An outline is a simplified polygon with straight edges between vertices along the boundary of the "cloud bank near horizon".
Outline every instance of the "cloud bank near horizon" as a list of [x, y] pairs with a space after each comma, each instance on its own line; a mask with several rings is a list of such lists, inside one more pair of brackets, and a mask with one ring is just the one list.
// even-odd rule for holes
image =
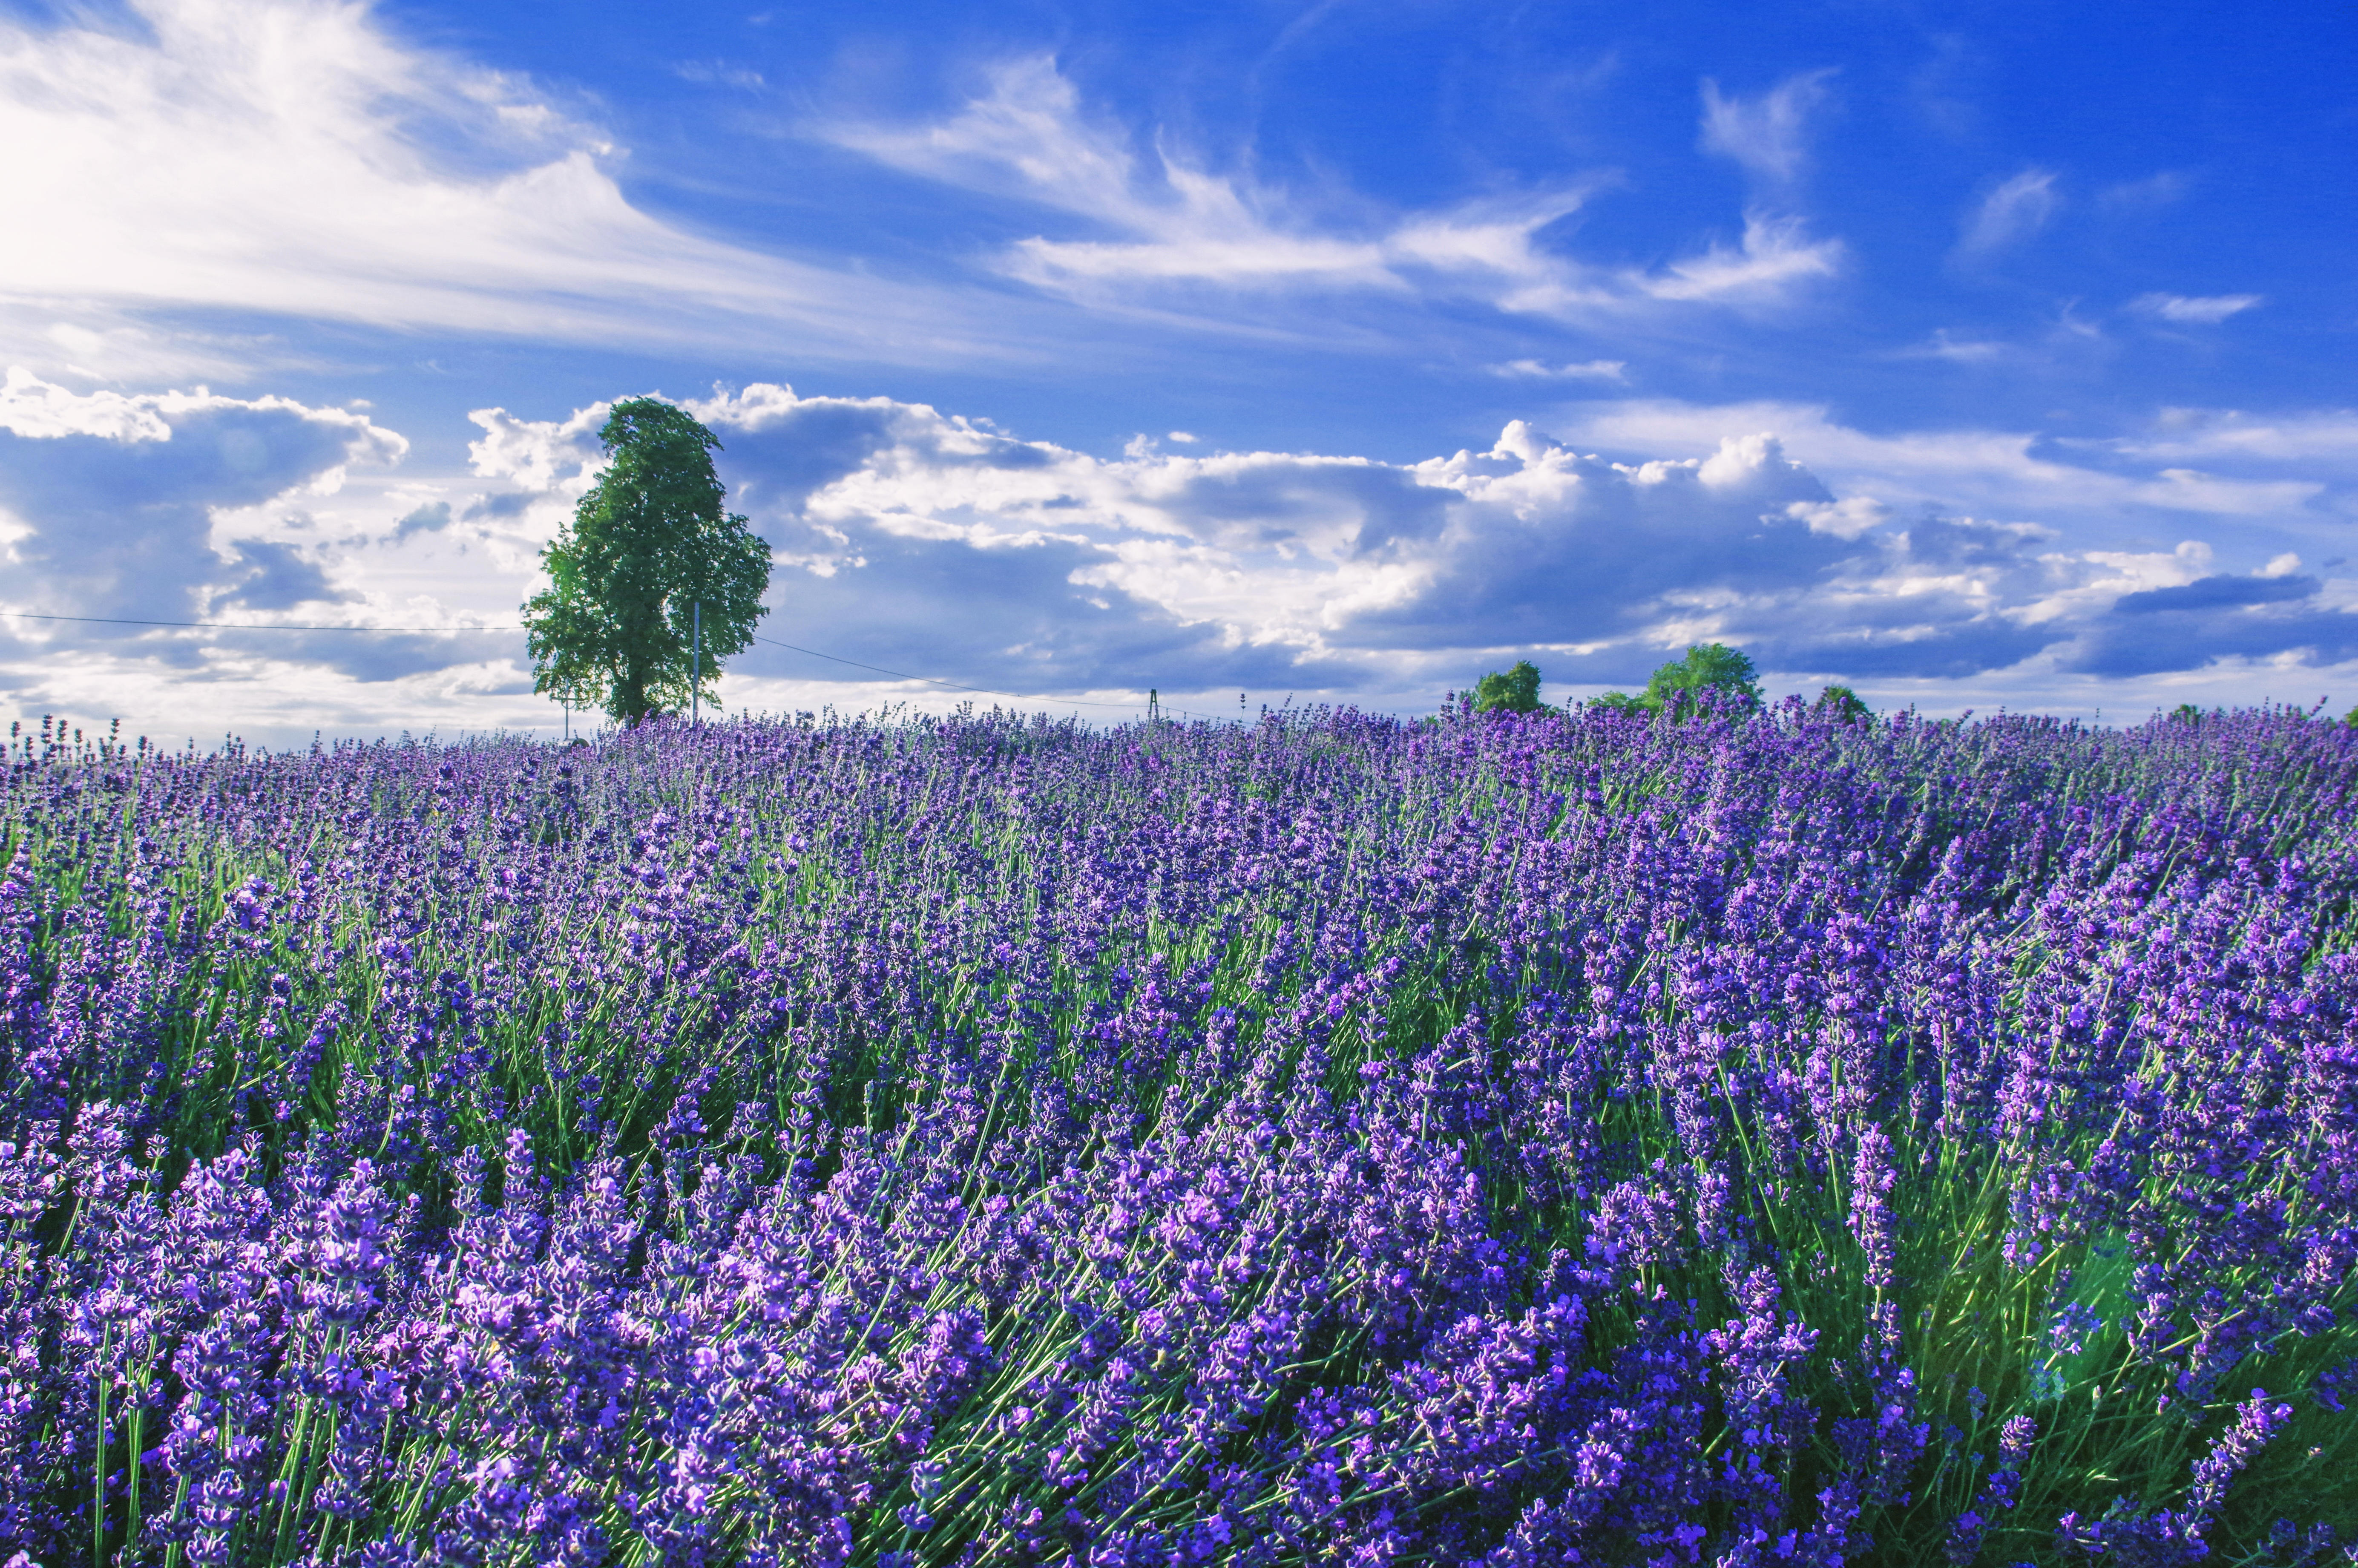
[[[2358, 661], [2358, 579], [2288, 551], [2236, 569], [2199, 532], [2202, 517], [2341, 494], [2333, 470], [2300, 460], [2340, 429], [2190, 415], [2091, 464], [2033, 452], [2028, 438], [1974, 436], [1976, 471], [2051, 502], [2054, 523], [1926, 504], [1958, 456], [1940, 440], [1872, 438], [1792, 408], [1761, 428], [1758, 408], [1678, 409], [1631, 400], [1593, 406], [1573, 441], [1513, 420], [1492, 445], [1402, 463], [1321, 452], [1207, 451], [1139, 437], [1120, 455], [1098, 456], [1004, 433], [985, 420], [882, 397], [804, 396], [776, 383], [684, 402], [722, 438], [721, 475], [777, 557], [769, 634], [845, 659], [1020, 694], [1279, 692], [1422, 708], [1498, 662], [1531, 655], [1558, 689], [1633, 684], [1690, 641], [1732, 642], [1784, 681], [1841, 680], [1954, 708], [2039, 680], [2132, 698], [2164, 685], [2288, 677]], [[544, 545], [597, 472], [603, 403], [544, 421], [479, 408], [466, 473], [402, 474], [409, 438], [352, 411], [208, 394], [77, 393], [17, 369], [0, 393], [0, 519], [13, 611], [268, 622], [511, 626]], [[365, 638], [334, 633], [182, 633], [12, 620], [0, 624], [0, 670], [22, 710], [162, 692], [270, 687], [283, 710], [310, 698], [340, 724], [524, 722], [537, 708], [514, 632]], [[2198, 525], [2168, 548], [2122, 549], [2080, 535], [2071, 512], [2142, 494]], [[754, 697], [875, 677], [760, 648], [731, 676]], [[2239, 479], [2180, 466], [2257, 453], [2262, 467]], [[2256, 478], [2284, 455], [2320, 479]], [[1610, 457], [1641, 432], [1670, 455]], [[1794, 456], [1795, 441], [1846, 471], [1832, 479]]]
[[[2192, 672], [2223, 657], [2330, 664], [2358, 656], [2353, 580], [2317, 577], [2288, 551], [2245, 573], [2220, 570], [2209, 543], [2190, 537], [2164, 551], [2093, 548], [2050, 525], [1898, 507], [1860, 489], [1837, 494], [1767, 429], [1718, 434], [1705, 455], [1612, 460], [1512, 421], [1493, 446], [1400, 465], [1325, 453], [1164, 451], [1143, 438], [1115, 459], [1004, 435], [983, 423], [886, 399], [805, 398], [779, 384], [687, 403], [722, 438], [737, 500], [776, 548], [786, 598], [811, 635], [878, 659], [925, 640], [990, 680], [1210, 687], [1239, 681], [1344, 692], [1381, 687], [1402, 661], [1422, 669], [1520, 649], [1545, 651], [1553, 677], [1575, 685], [1630, 681], [1692, 640], [1739, 642], [1777, 672], [1855, 679], [1965, 680], [2045, 657], [2058, 671], [2104, 676]], [[478, 473], [556, 492], [588, 473], [595, 409], [547, 423], [479, 412]], [[2093, 495], [2152, 490], [2182, 507], [2192, 481], [2119, 476], [2050, 461], [2043, 466]], [[2222, 505], [2244, 493], [2223, 479], [2196, 498]]]

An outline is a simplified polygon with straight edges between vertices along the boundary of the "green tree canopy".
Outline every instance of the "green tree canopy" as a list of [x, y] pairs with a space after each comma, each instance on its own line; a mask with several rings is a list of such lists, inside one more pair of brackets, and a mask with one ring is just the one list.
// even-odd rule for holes
[[1873, 710], [1847, 685], [1833, 684], [1825, 687], [1812, 706], [1814, 711], [1844, 722], [1862, 722], [1874, 719]]
[[1475, 695], [1476, 711], [1536, 712], [1543, 706], [1538, 698], [1542, 677], [1539, 669], [1528, 661], [1520, 661], [1505, 673], [1490, 672], [1481, 677]]
[[[599, 435], [611, 463], [541, 557], [550, 585], [523, 606], [537, 691], [604, 712], [633, 727], [651, 713], [684, 711], [694, 694], [717, 703], [712, 688], [723, 659], [751, 645], [772, 567], [769, 548], [741, 515], [728, 514], [710, 455], [720, 442], [681, 408], [651, 397], [618, 402]], [[698, 604], [701, 611], [700, 673], [692, 651]]]
[[1652, 708], [1682, 708], [1701, 693], [1710, 691], [1756, 707], [1763, 698], [1753, 663], [1746, 654], [1722, 643], [1690, 644], [1683, 657], [1656, 669], [1640, 698]]
[[1752, 661], [1740, 651], [1717, 643], [1690, 645], [1682, 658], [1661, 665], [1652, 674], [1645, 689], [1635, 697], [1620, 692], [1608, 692], [1595, 700], [1595, 705], [1623, 711], [1642, 708], [1654, 713], [1667, 709], [1677, 715], [1687, 710], [1700, 693], [1709, 691], [1755, 708], [1762, 701], [1762, 695]]

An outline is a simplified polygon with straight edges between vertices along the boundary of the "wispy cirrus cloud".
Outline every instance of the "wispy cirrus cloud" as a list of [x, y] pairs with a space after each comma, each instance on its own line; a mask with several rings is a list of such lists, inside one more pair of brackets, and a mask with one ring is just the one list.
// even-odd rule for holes
[[1627, 380], [1627, 361], [1600, 359], [1552, 365], [1534, 358], [1522, 358], [1486, 367], [1490, 373], [1506, 379], [1585, 381], [1619, 383]]
[[[605, 134], [526, 80], [402, 40], [364, 6], [327, 0], [132, 0], [132, 26], [110, 27], [74, 12], [56, 26], [0, 21], [0, 145], [41, 153], [1, 159], [0, 348], [31, 363], [134, 375], [170, 359], [151, 339], [155, 312], [204, 309], [602, 344], [773, 342], [891, 356], [974, 351], [990, 335], [943, 295], [749, 250], [690, 233], [633, 206], [611, 171], [618, 152]], [[252, 363], [254, 351], [216, 338], [193, 352]]]
[[2169, 462], [2228, 460], [2266, 465], [2291, 462], [2344, 476], [2358, 469], [2358, 408], [2299, 411], [2277, 416], [2233, 409], [2178, 407], [2162, 409], [2147, 430], [2100, 443], [2104, 448], [2131, 460]]
[[2063, 199], [2056, 187], [2060, 176], [2053, 170], [2034, 168], [2023, 170], [2000, 183], [1974, 205], [1962, 225], [1956, 254], [1963, 259], [1981, 261], [2038, 234], [2060, 210]]
[[1724, 93], [1716, 81], [1706, 78], [1702, 84], [1703, 111], [1699, 144], [1703, 150], [1729, 157], [1759, 177], [1782, 185], [1798, 178], [1808, 157], [1807, 133], [1811, 117], [1832, 98], [1828, 84], [1838, 72], [1830, 68], [1789, 76], [1766, 93], [1752, 97]]
[[1052, 58], [1007, 60], [989, 72], [987, 89], [947, 117], [922, 124], [825, 124], [814, 134], [912, 174], [1060, 211], [1104, 237], [1026, 237], [990, 260], [999, 271], [1041, 288], [1077, 297], [1177, 286], [1206, 286], [1234, 292], [1309, 288], [1475, 297], [1503, 311], [1575, 319], [1667, 305], [1770, 305], [1839, 270], [1845, 255], [1841, 242], [1812, 236], [1801, 220], [1750, 214], [1736, 244], [1715, 243], [1653, 270], [1585, 264], [1544, 237], [1612, 181], [1604, 174], [1543, 189], [1481, 198], [1437, 211], [1370, 216], [1364, 201], [1314, 201], [1242, 174], [1219, 174], [1161, 137], [1142, 155], [1121, 128], [1093, 118]]
[[682, 80], [701, 85], [724, 86], [749, 92], [761, 92], [769, 85], [760, 71], [721, 59], [681, 61], [673, 67], [673, 73]]
[[2157, 292], [2143, 295], [2130, 302], [2130, 310], [2177, 324], [2214, 325], [2265, 303], [2265, 297], [2257, 294], [2235, 294], [2217, 296], [2187, 296]]

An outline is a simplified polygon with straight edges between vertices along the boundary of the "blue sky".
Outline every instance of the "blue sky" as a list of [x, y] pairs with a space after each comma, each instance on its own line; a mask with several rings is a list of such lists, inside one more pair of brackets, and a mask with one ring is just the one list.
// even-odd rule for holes
[[[1328, 699], [1425, 711], [1485, 669], [1531, 656], [1561, 697], [1630, 683], [1698, 638], [1747, 647], [1781, 691], [1844, 679], [1878, 704], [2136, 717], [2176, 702], [2358, 700], [2358, 394], [2352, 390], [2358, 20], [2331, 6], [1363, 5], [601, 7], [166, 0], [94, 8], [0, 3], [0, 143], [40, 152], [0, 163], [0, 608], [42, 615], [483, 628], [460, 633], [180, 633], [15, 619], [0, 622], [0, 684], [14, 710], [203, 738], [547, 726], [511, 625], [543, 546], [595, 473], [594, 429], [611, 398], [654, 392], [688, 403], [723, 438], [722, 476], [778, 557], [767, 634], [826, 653], [1119, 719], [1152, 686], [1190, 712]], [[766, 646], [731, 665], [726, 697], [752, 710], [957, 701], [956, 694]]]

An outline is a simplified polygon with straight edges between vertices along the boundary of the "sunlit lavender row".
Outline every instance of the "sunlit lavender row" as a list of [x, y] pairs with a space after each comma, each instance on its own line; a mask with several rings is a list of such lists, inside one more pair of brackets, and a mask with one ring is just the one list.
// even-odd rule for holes
[[659, 724], [569, 751], [518, 741], [200, 755], [27, 735], [8, 753], [0, 903], [0, 1558], [26, 1563], [1314, 1564], [2320, 1563], [2358, 1545], [2358, 734], [2289, 709], [2180, 717], [2116, 732], [2028, 720], [1851, 719], [1792, 704], [1763, 713], [1291, 717], [1101, 730], [997, 715], [891, 722]]

